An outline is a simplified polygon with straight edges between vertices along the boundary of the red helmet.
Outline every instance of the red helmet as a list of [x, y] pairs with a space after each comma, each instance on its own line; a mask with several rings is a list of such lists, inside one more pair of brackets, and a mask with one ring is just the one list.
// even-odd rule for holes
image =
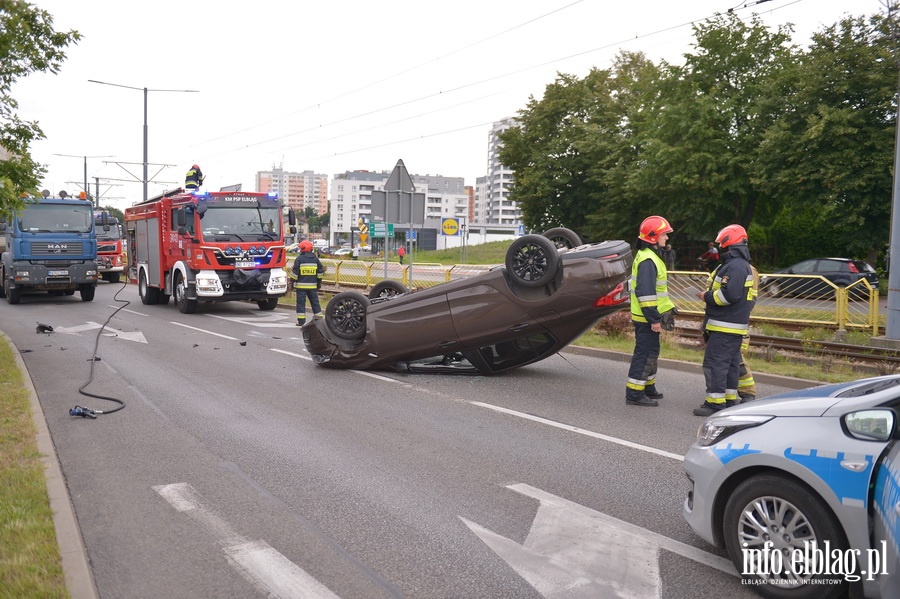
[[299, 252], [304, 253], [311, 252], [313, 249], [313, 245], [311, 241], [307, 240], [302, 240], [299, 245]]
[[664, 218], [660, 216], [649, 216], [641, 223], [638, 238], [652, 244], [656, 244], [660, 234], [673, 232], [673, 230], [668, 221]]
[[745, 229], [740, 224], [733, 224], [727, 226], [720, 231], [716, 237], [716, 241], [723, 249], [735, 244], [748, 241], [748, 236]]
[[197, 164], [193, 164], [191, 168], [194, 169], [199, 169], [199, 166]]

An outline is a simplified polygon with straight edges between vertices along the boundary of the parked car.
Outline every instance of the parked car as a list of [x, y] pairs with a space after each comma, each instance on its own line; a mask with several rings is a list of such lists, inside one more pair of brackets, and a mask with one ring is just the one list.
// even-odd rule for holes
[[698, 432], [697, 440], [685, 455], [684, 466], [691, 485], [682, 512], [693, 530], [707, 542], [724, 547], [744, 581], [766, 597], [781, 599], [820, 599], [846, 596], [885, 599], [900, 598], [900, 564], [897, 549], [900, 532], [900, 453], [897, 411], [900, 407], [900, 375], [890, 375], [790, 392], [725, 409], [706, 419]]
[[[872, 288], [877, 288], [879, 284], [878, 276], [874, 268], [865, 261], [842, 258], [816, 258], [805, 260], [760, 279], [761, 291], [772, 297], [797, 296], [825, 299], [833, 297], [835, 287], [847, 287], [862, 279], [866, 280]], [[865, 283], [858, 283], [852, 287], [851, 299], [867, 299], [869, 294]], [[803, 275], [786, 277], [777, 275]], [[826, 283], [823, 279], [830, 281], [833, 285]]]
[[354, 251], [350, 248], [341, 248], [332, 252], [332, 255], [337, 257], [344, 256], [351, 256]]
[[629, 298], [625, 283], [630, 274], [632, 255], [630, 245], [622, 240], [583, 245], [573, 239], [573, 246], [539, 235], [526, 235], [515, 239], [507, 251], [505, 263], [481, 274], [410, 293], [398, 281], [386, 280], [374, 285], [368, 297], [352, 290], [337, 294], [328, 302], [324, 319], [308, 322], [301, 331], [307, 350], [318, 365], [335, 368], [388, 369], [405, 372], [494, 373], [533, 363], [556, 353], [591, 327], [599, 318], [627, 307]]

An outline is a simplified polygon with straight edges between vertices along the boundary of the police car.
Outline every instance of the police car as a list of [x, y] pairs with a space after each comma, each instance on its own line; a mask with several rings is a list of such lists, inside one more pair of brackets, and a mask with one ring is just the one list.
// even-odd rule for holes
[[794, 391], [743, 404], [719, 412], [705, 420], [683, 462], [691, 485], [682, 512], [693, 530], [709, 543], [725, 548], [744, 582], [766, 597], [784, 599], [855, 597], [891, 599], [900, 597], [900, 559], [897, 552], [900, 535], [900, 447], [899, 443], [900, 374]]

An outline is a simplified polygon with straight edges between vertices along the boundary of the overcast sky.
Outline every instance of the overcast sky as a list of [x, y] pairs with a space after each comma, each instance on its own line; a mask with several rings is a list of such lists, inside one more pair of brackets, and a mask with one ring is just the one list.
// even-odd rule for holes
[[[91, 190], [98, 176], [103, 203], [122, 208], [142, 199], [144, 87], [148, 87], [148, 154], [151, 196], [183, 184], [185, 171], [195, 162], [205, 171], [207, 191], [238, 183], [253, 191], [256, 171], [277, 167], [332, 175], [350, 170], [388, 171], [402, 158], [411, 173], [464, 177], [467, 186], [486, 173], [488, 133], [492, 122], [517, 114], [532, 95], [539, 98], [558, 71], [584, 77], [591, 67], [608, 68], [618, 50], [643, 51], [652, 59], [679, 63], [693, 40], [691, 24], [734, 7], [744, 19], [756, 12], [771, 26], [794, 23], [794, 41], [805, 46], [810, 34], [848, 14], [870, 15], [883, 10], [882, 0], [771, 0], [745, 8], [741, 0], [456, 0], [448, 3], [431, 0], [260, 0], [242, 3], [205, 0], [126, 2], [119, 0], [32, 0], [53, 15], [57, 30], [77, 29], [84, 38], [71, 48], [59, 74], [25, 77], [12, 89], [23, 118], [37, 120], [48, 138], [33, 146], [33, 157], [49, 169], [44, 188], [78, 193], [83, 185], [85, 159]], [[90, 79], [137, 88], [131, 89], [91, 83]], [[153, 90], [199, 90], [193, 93]]]

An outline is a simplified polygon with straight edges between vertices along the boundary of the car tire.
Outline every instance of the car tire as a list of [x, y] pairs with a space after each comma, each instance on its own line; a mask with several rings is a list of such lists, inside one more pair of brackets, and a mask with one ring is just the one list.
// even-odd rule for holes
[[346, 340], [360, 340], [365, 336], [366, 328], [366, 317], [369, 301], [365, 296], [360, 293], [352, 291], [338, 293], [328, 302], [325, 313], [325, 324], [329, 331], [338, 338]]
[[264, 300], [258, 300], [257, 303], [258, 306], [261, 311], [269, 311], [273, 310], [277, 307], [278, 303], [278, 298], [268, 298]]
[[551, 240], [541, 235], [530, 234], [515, 239], [507, 250], [505, 264], [507, 272], [522, 286], [535, 288], [547, 285], [555, 278], [560, 264], [560, 259], [558, 249]]
[[578, 234], [571, 230], [563, 227], [556, 227], [542, 233], [543, 236], [551, 240], [558, 249], [570, 249], [582, 245], [582, 242]]
[[394, 297], [408, 292], [407, 288], [400, 282], [393, 280], [386, 279], [375, 284], [368, 293], [368, 299], [372, 300], [378, 298]]
[[[848, 584], [841, 575], [827, 577], [820, 575], [793, 577], [784, 576], [784, 572], [792, 566], [791, 555], [794, 549], [805, 550], [804, 543], [815, 541], [820, 549], [824, 551], [824, 542], [828, 542], [832, 551], [846, 551], [847, 543], [834, 515], [819, 497], [805, 485], [789, 477], [773, 474], [761, 474], [750, 478], [738, 485], [727, 501], [723, 517], [723, 534], [728, 555], [742, 576], [762, 595], [770, 599], [833, 599], [846, 595]], [[765, 542], [774, 539], [775, 545], [773, 551], [786, 550], [790, 553], [782, 559], [782, 576], [744, 575], [744, 556], [742, 548], [746, 545], [749, 549], [762, 549]], [[798, 578], [805, 580], [831, 578], [831, 584], [799, 584], [789, 587], [789, 582]], [[775, 579], [770, 582], [759, 584], [763, 578]], [[774, 520], [772, 514], [780, 514], [780, 520]]]
[[765, 287], [766, 294], [773, 298], [779, 297], [782, 293], [782, 290], [780, 284], [776, 282], [773, 282]]

